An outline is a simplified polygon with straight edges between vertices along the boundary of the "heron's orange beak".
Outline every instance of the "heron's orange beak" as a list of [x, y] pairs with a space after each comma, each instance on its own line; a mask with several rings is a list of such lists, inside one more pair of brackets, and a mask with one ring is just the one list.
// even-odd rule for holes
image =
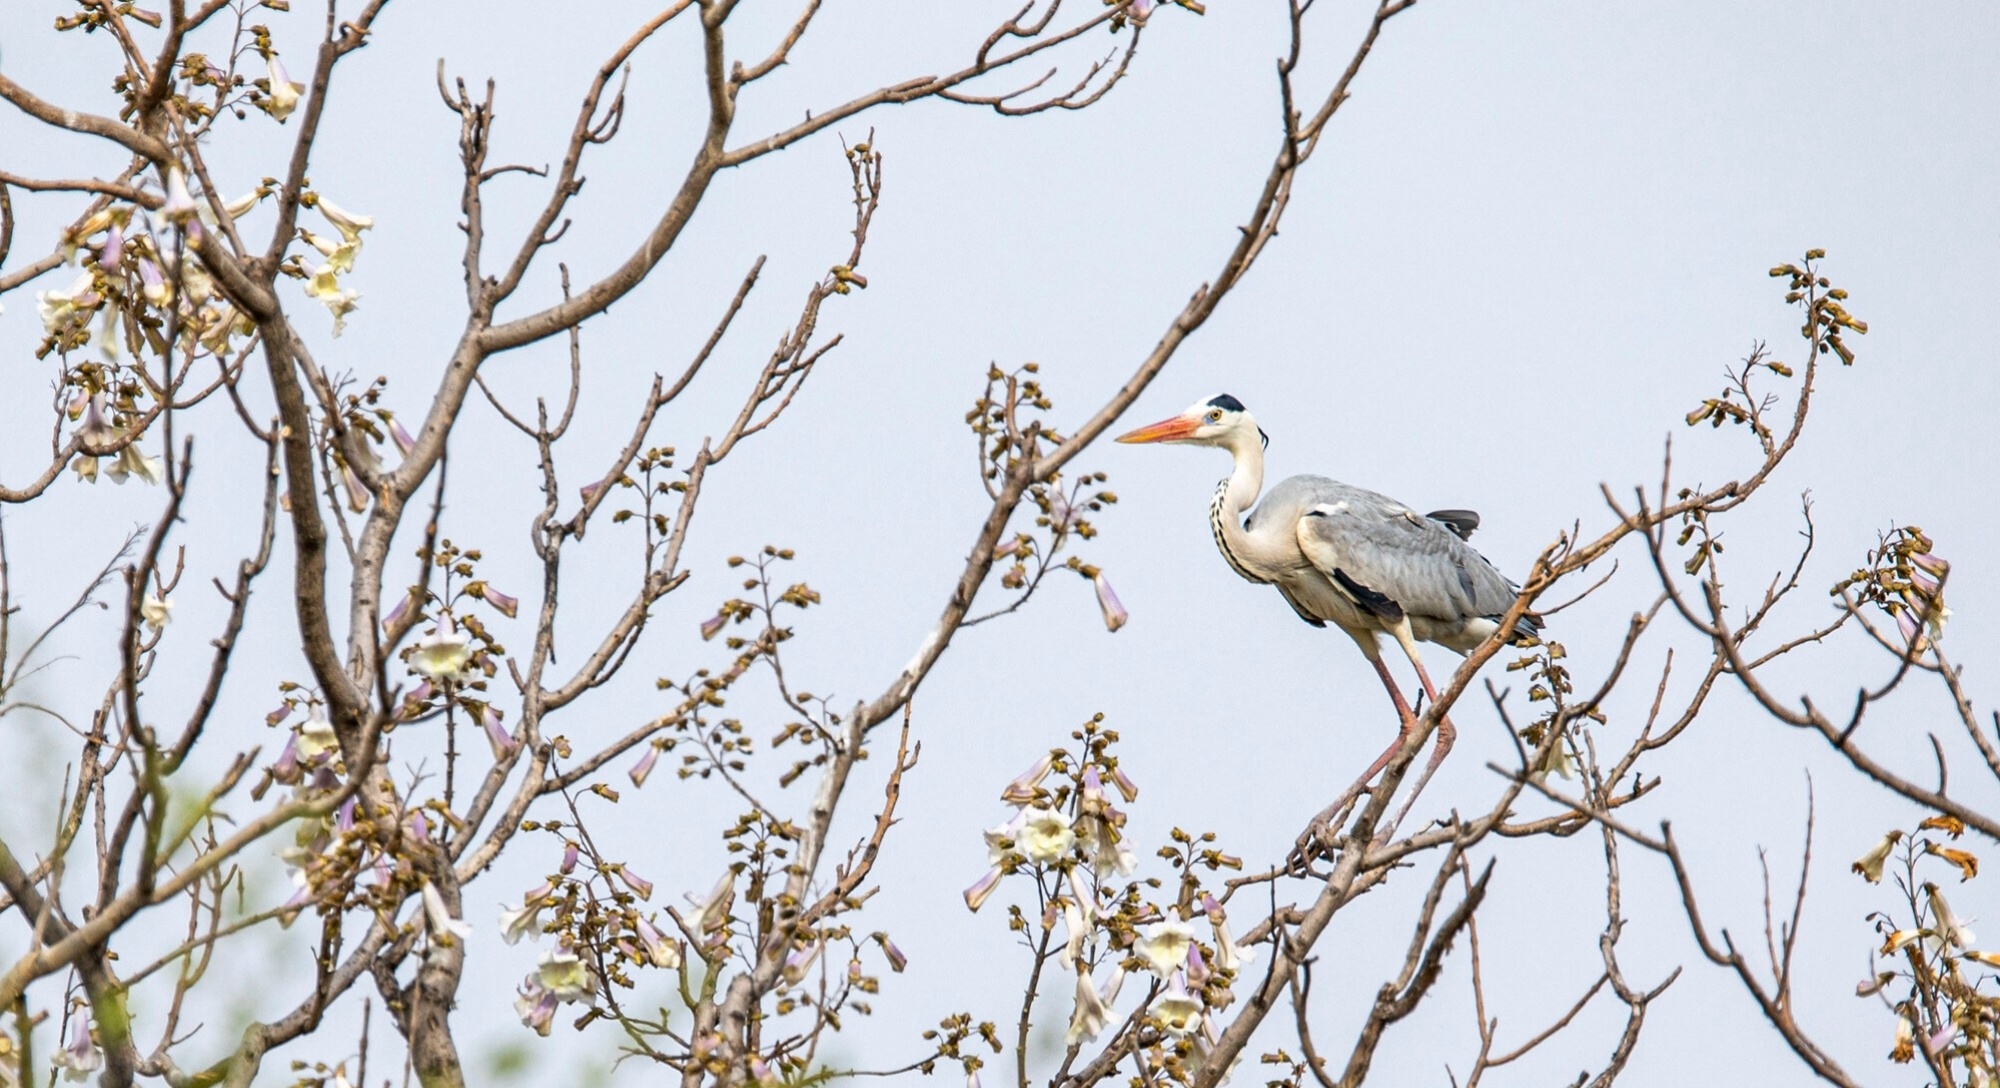
[[1115, 442], [1127, 444], [1141, 444], [1185, 440], [1193, 436], [1199, 425], [1198, 421], [1184, 416], [1177, 416], [1139, 428], [1117, 437]]

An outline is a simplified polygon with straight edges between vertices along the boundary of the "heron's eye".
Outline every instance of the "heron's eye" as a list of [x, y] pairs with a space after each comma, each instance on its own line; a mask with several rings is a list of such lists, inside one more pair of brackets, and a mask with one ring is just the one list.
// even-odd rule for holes
[[1213, 424], [1218, 423], [1222, 420], [1223, 413], [1218, 409], [1209, 411], [1207, 418], [1209, 423]]

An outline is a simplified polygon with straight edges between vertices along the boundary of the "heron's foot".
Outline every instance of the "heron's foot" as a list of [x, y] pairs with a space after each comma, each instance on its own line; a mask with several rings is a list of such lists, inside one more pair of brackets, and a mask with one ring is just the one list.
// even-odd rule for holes
[[1340, 839], [1342, 823], [1352, 812], [1360, 797], [1366, 794], [1372, 795], [1372, 789], [1366, 782], [1356, 782], [1338, 799], [1318, 814], [1299, 837], [1287, 861], [1287, 868], [1294, 872], [1305, 872], [1315, 860], [1330, 860], [1334, 857]]

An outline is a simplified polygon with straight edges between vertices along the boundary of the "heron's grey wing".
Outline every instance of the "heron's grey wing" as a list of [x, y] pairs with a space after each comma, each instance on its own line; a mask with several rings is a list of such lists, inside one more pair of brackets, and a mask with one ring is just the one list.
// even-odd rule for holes
[[1406, 613], [1449, 624], [1502, 615], [1515, 599], [1516, 587], [1442, 521], [1419, 515], [1389, 498], [1361, 489], [1343, 485], [1330, 490], [1297, 521], [1300, 549], [1340, 590], [1362, 607], [1392, 623]]

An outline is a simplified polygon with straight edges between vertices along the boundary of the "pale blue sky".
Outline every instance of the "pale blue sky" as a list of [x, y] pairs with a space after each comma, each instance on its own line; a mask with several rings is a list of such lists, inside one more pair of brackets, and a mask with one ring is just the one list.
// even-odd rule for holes
[[[1473, 4], [1428, 0], [1389, 26], [1259, 267], [1129, 414], [1136, 425], [1223, 390], [1241, 397], [1269, 433], [1272, 476], [1319, 472], [1429, 507], [1480, 509], [1480, 549], [1512, 573], [1570, 524], [1605, 525], [1598, 489], [1656, 481], [1663, 439], [1673, 435], [1682, 482], [1719, 482], [1750, 462], [1747, 435], [1686, 430], [1679, 420], [1758, 339], [1796, 363], [1795, 317], [1763, 270], [1816, 245], [1870, 327], [1855, 367], [1825, 373], [1808, 438], [1729, 538], [1735, 590], [1760, 586], [1792, 547], [1797, 493], [1811, 489], [1821, 545], [1791, 623], [1822, 619], [1822, 592], [1892, 523], [1921, 523], [1955, 563], [1949, 650], [1990, 706], [2000, 635], [1991, 478], [2000, 395], [1989, 272], [2000, 253], [2000, 18], [1990, 6]], [[1216, 0], [1204, 19], [1171, 9], [1154, 20], [1129, 81], [1093, 110], [1016, 121], [941, 103], [874, 113], [837, 131], [886, 151], [886, 194], [863, 267], [870, 289], [829, 304], [821, 328], [847, 336], [780, 426], [717, 472], [688, 559], [694, 572], [625, 682], [557, 726], [580, 738], [608, 736], [660, 710], [649, 681], [717, 660], [693, 632], [736, 583], [720, 559], [767, 542], [790, 546], [827, 605], [800, 622], [792, 669], [813, 692], [870, 697], [892, 679], [935, 618], [984, 506], [962, 420], [988, 365], [1039, 361], [1066, 424], [1114, 389], [1228, 247], [1276, 143], [1272, 61], [1283, 42], [1279, 6]], [[1022, 616], [965, 633], [915, 703], [923, 749], [870, 913], [912, 957], [842, 1048], [900, 1063], [921, 1027], [960, 1007], [1004, 1019], [1025, 966], [995, 906], [969, 917], [957, 893], [979, 874], [1003, 783], [1097, 710], [1124, 734], [1143, 843], [1175, 826], [1215, 830], [1235, 853], [1267, 859], [1386, 741], [1393, 724], [1375, 681], [1345, 638], [1301, 625], [1275, 595], [1228, 572], [1202, 523], [1219, 453], [1105, 446], [1080, 459], [1122, 496], [1083, 555], [1108, 570], [1133, 619], [1110, 636], [1084, 583], [1058, 580]], [[639, 5], [391, 4], [372, 45], [344, 65], [312, 180], [377, 223], [352, 282], [365, 297], [341, 340], [302, 298], [294, 308], [324, 366], [392, 378], [388, 404], [415, 406], [460, 327], [455, 121], [436, 101], [432, 71], [500, 80], [495, 161], [554, 158], [586, 76], [644, 14]], [[1861, 916], [1887, 900], [1845, 872], [1848, 859], [1911, 813], [1725, 692], [1700, 726], [1652, 765], [1668, 783], [1634, 820], [1670, 819], [1697, 856], [1711, 923], [1752, 939], [1761, 927], [1756, 847], [1770, 846], [1781, 885], [1794, 869], [1810, 769], [1820, 813], [1798, 1014], [1848, 1069], [1873, 1082], [1917, 1083], [1917, 1070], [1887, 1065], [1891, 1019], [1853, 994], [1872, 935]], [[831, 133], [721, 179], [681, 245], [644, 287], [585, 330], [585, 415], [566, 480], [590, 479], [628, 428], [627, 407], [655, 370], [674, 371], [699, 344], [752, 259], [769, 253], [764, 282], [709, 372], [663, 420], [660, 441], [691, 447], [714, 431], [814, 278], [846, 254], [846, 167]], [[1736, 986], [1696, 953], [1657, 860], [1627, 851], [1626, 969], [1638, 983], [1690, 966], [1653, 1014], [1624, 1085], [1809, 1081]], [[1504, 845], [1481, 935], [1503, 1040], [1540, 1027], [1592, 979], [1601, 909], [1596, 840]], [[746, 99], [738, 131], [752, 134], [881, 84], [958, 66], [1009, 5], [830, 5], [792, 65]], [[683, 27], [638, 54], [624, 134], [597, 152], [562, 257], [584, 279], [620, 260], [692, 152], [698, 71]], [[476, 403], [454, 450], [450, 537], [485, 547], [497, 582], [530, 585], [531, 449]], [[189, 512], [190, 571], [164, 676], [197, 661], [220, 607], [197, 587], [244, 549], [245, 446], [212, 426]], [[470, 1051], [512, 1043], [602, 1066], [609, 1036], [534, 1041], [514, 1020], [509, 991], [534, 954], [494, 941], [489, 915], [550, 863], [525, 856], [468, 892], [484, 927], [458, 1013]], [[713, 834], [737, 808], [722, 788], [658, 778], [628, 799], [633, 864], [671, 894], [708, 887], [721, 860]], [[7, 518], [18, 578], [65, 591], [108, 532], [154, 514], [154, 492], [68, 486]], [[1321, 948], [1319, 1033], [1328, 1050], [1347, 1041], [1399, 943], [1420, 880], [1404, 877], [1343, 915]], [[64, 4], [13, 3], [0, 13], [0, 59], [10, 76], [61, 102], [105, 109], [109, 42], [45, 31]], [[1432, 1001], [1389, 1035], [1377, 1064], [1380, 1083], [1440, 1083], [1475, 1052], [1464, 961], [1455, 958]], [[47, 402], [31, 295], [17, 291], [0, 323], [0, 476], [14, 483], [38, 453]], [[1508, 747], [1488, 710], [1464, 706], [1461, 747], [1425, 797], [1427, 809], [1483, 805]], [[1551, 624], [1586, 678], [1648, 592], [1632, 557], [1602, 599]], [[117, 168], [108, 152], [0, 112], [0, 166], [43, 175]], [[288, 620], [270, 611], [226, 707], [252, 744], [277, 679], [298, 674]], [[605, 531], [572, 567], [564, 604], [580, 617], [623, 598], [634, 549]], [[1545, 1083], [1600, 1064], [1620, 1018], [1603, 1005], [1504, 1083]], [[1922, 772], [1925, 729], [1951, 727], [1929, 692], [1873, 719], [1867, 739]], [[1838, 706], [1883, 663], [1848, 646], [1824, 650], [1781, 678]], [[561, 391], [564, 358], [553, 343], [494, 359], [487, 372], [514, 403]], [[281, 133], [260, 119], [216, 154], [232, 195], [278, 169]], [[1364, 9], [1322, 0], [1311, 87], [1344, 66]], [[1628, 740], [1665, 644], [1651, 646], [1601, 737]], [[107, 666], [89, 655], [50, 674], [69, 706], [88, 703]], [[517, 179], [491, 204], [505, 239], [542, 190]], [[54, 234], [61, 206], [26, 205], [16, 261]], [[735, 39], [749, 56], [791, 11], [758, 3]], [[303, 58], [319, 15], [274, 20], [280, 48]], [[1977, 882], [1959, 891], [1961, 914], [2000, 919], [1999, 894]], [[9, 789], [0, 827], [40, 827]], [[523, 307], [553, 296], [552, 263], [523, 291]], [[279, 1057], [340, 1056], [332, 1039]], [[1966, 773], [1967, 799], [2000, 800]], [[853, 796], [875, 797], [883, 759]]]

